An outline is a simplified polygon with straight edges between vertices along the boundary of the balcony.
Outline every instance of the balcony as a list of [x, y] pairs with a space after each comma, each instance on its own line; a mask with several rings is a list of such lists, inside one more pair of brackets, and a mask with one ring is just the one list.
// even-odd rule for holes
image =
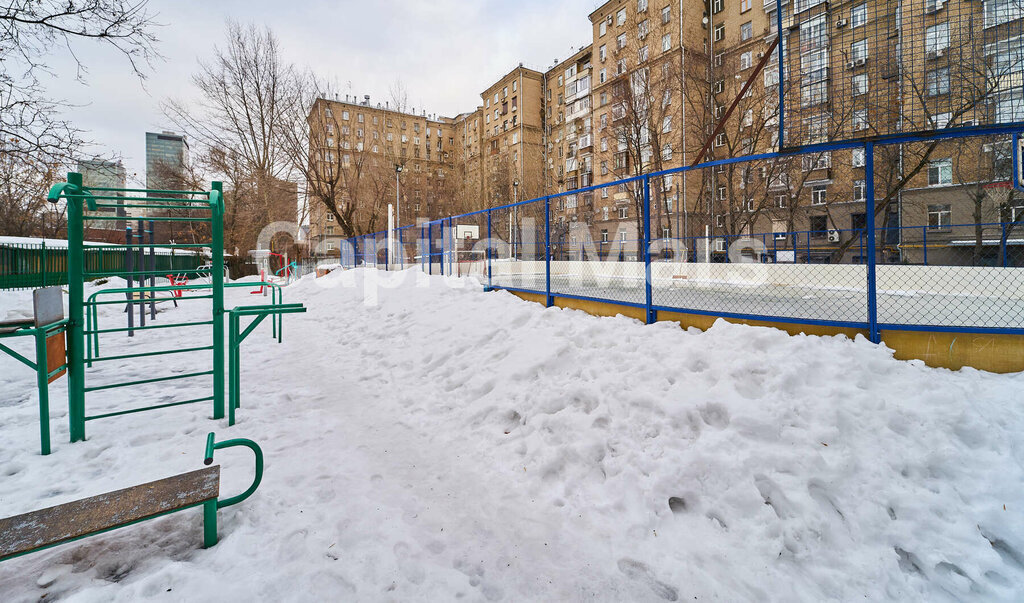
[[593, 147], [593, 133], [587, 133], [579, 137], [579, 142], [578, 147], [580, 150], [588, 148]]

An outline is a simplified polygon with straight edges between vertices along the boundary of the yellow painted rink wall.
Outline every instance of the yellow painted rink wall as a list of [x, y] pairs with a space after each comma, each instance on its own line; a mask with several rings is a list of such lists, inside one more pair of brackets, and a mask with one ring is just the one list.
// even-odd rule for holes
[[[1024, 336], [888, 330], [881, 330], [882, 342], [894, 351], [896, 358], [902, 360], [920, 360], [933, 367], [957, 370], [967, 367], [998, 373], [1024, 372]], [[781, 329], [789, 333], [823, 336], [845, 335], [852, 338], [859, 334], [868, 336], [867, 331], [862, 329], [768, 321], [725, 318], [728, 322]], [[596, 316], [612, 316], [621, 315], [644, 321], [644, 309], [601, 301], [565, 298], [555, 295], [554, 306], [580, 310]], [[658, 311], [657, 320], [675, 322], [684, 328], [695, 327], [706, 331], [719, 317], [664, 311]], [[544, 304], [545, 295], [511, 291], [516, 296], [527, 301]]]

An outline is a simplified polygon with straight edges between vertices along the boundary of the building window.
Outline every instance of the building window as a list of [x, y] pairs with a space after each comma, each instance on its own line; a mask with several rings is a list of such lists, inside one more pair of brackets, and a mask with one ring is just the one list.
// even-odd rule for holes
[[948, 158], [929, 162], [928, 169], [928, 186], [937, 186], [948, 185], [952, 183], [952, 159]]
[[607, 229], [602, 229], [601, 232], [601, 242], [603, 243], [607, 243], [609, 242], [609, 238], [608, 231]]
[[811, 201], [812, 205], [825, 205], [827, 202], [827, 185], [813, 185], [811, 192]]
[[716, 26], [714, 30], [714, 38], [713, 38], [715, 42], [719, 42], [723, 40], [725, 35], [725, 26], [721, 24]]
[[672, 116], [668, 115], [663, 118], [663, 122], [662, 133], [668, 133], [672, 131]]
[[926, 57], [931, 57], [942, 51], [946, 50], [949, 46], [949, 35], [948, 22], [944, 22], [926, 29], [925, 42]]
[[992, 27], [1018, 19], [1024, 18], [1024, 5], [1018, 0], [987, 0], [984, 2], [985, 28]]
[[851, 10], [851, 16], [850, 21], [853, 28], [859, 27], [865, 24], [867, 20], [867, 7], [866, 3], [853, 7]]
[[850, 45], [850, 57], [852, 61], [866, 61], [868, 57], [868, 40], [860, 40]]
[[650, 30], [650, 25], [649, 20], [645, 19], [638, 24], [638, 35], [639, 39], [643, 40], [649, 34]]
[[624, 207], [622, 207], [618, 209], [618, 215], [619, 219], [627, 219], [628, 217], [628, 208]]
[[868, 74], [858, 74], [852, 77], [852, 92], [853, 96], [860, 96], [868, 93], [869, 84], [868, 82]]
[[857, 168], [862, 168], [866, 166], [866, 153], [865, 149], [861, 148], [856, 148], [851, 151], [851, 163], [852, 167]]
[[663, 52], [666, 52], [670, 50], [672, 46], [671, 38], [671, 34], [664, 34], [662, 38], [662, 43], [661, 47]]
[[778, 208], [783, 209], [787, 208], [788, 204], [789, 196], [788, 194], [780, 194], [775, 196], [775, 207]]
[[637, 6], [638, 4], [637, 11], [639, 12], [643, 12], [647, 10], [648, 8], [648, 0], [637, 0]]
[[599, 36], [604, 36], [607, 32], [607, 22], [604, 20], [602, 20], [599, 25]]
[[604, 61], [606, 60], [607, 54], [607, 49], [606, 45], [601, 45], [599, 49], [599, 60], [603, 62]]
[[667, 6], [662, 9], [661, 18], [663, 26], [664, 25], [669, 23], [671, 16], [671, 6]]
[[662, 153], [662, 159], [665, 161], [670, 161], [673, 156], [672, 144], [667, 144], [663, 146]]
[[820, 216], [809, 216], [809, 226], [811, 233], [811, 237], [819, 239], [825, 238], [827, 236], [828, 224], [828, 220], [827, 216], [822, 215]]
[[853, 183], [853, 201], [864, 201], [866, 198], [866, 180], [855, 180]]
[[617, 11], [616, 21], [616, 25], [621, 26], [626, 23], [626, 9], [624, 8]]
[[349, 112], [347, 111], [343, 111], [342, 115], [342, 119], [347, 121], [348, 119], [349, 121]]
[[326, 220], [329, 222], [333, 222], [334, 220], [334, 214], [329, 212], [328, 212], [326, 216]]
[[752, 22], [748, 22], [741, 25], [741, 41], [747, 41], [753, 38], [753, 33]]
[[647, 61], [648, 57], [648, 47], [645, 45], [639, 49], [638, 54], [638, 62], [642, 63]]
[[751, 9], [752, 4], [751, 0], [741, 0], [740, 4], [741, 4], [740, 11], [741, 9], [741, 13], [745, 13]]
[[752, 52], [748, 51], [744, 52], [740, 55], [739, 67], [740, 71], [748, 69], [752, 66]]
[[951, 204], [944, 204], [942, 205], [928, 205], [928, 226], [929, 230], [949, 230], [951, 226]]
[[617, 48], [621, 50], [621, 49], [625, 48], [626, 44], [626, 34], [624, 33], [617, 36]]
[[926, 71], [926, 94], [929, 96], [935, 96], [948, 94], [950, 86], [950, 69], [947, 67]]
[[860, 131], [868, 129], [869, 127], [868, 109], [858, 109], [853, 112], [852, 119], [852, 127], [854, 131]]

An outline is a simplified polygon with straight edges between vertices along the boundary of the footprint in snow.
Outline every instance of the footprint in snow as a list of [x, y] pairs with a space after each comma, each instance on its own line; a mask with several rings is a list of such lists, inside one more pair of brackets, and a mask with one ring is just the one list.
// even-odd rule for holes
[[631, 579], [644, 582], [659, 597], [668, 601], [678, 601], [678, 593], [677, 589], [662, 582], [657, 580], [653, 573], [647, 565], [641, 562], [626, 558], [618, 560], [618, 567], [621, 572]]

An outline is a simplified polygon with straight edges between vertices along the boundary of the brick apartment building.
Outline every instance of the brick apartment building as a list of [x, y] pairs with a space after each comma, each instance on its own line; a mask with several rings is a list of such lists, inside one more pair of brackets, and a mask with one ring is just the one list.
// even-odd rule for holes
[[[768, 53], [778, 33], [776, 0], [609, 0], [591, 13], [592, 41], [542, 73], [519, 65], [481, 93], [477, 108], [454, 118], [432, 117], [355, 99], [319, 101], [311, 110], [311, 140], [339, 176], [365, 163], [380, 172], [374, 179], [379, 198], [394, 198], [395, 163], [402, 165], [403, 224], [563, 192], [692, 164], [752, 74], [757, 76], [706, 151], [704, 161], [778, 150], [780, 60], [778, 50]], [[783, 43], [794, 49], [780, 69], [787, 83], [786, 146], [963, 125], [1024, 120], [1024, 8], [1013, 0], [968, 2], [875, 0], [784, 0]], [[771, 249], [790, 249], [798, 262], [860, 261], [861, 231], [867, 224], [864, 152], [857, 148], [718, 167], [651, 179], [652, 238], [678, 239], [690, 253], [707, 232], [714, 238], [712, 257], [724, 260], [726, 243], [736, 236], [755, 235]], [[1024, 202], [1009, 190], [1009, 140], [980, 137], [966, 140], [879, 147], [876, 152], [876, 198], [883, 210], [876, 219], [884, 261], [922, 263], [926, 242], [932, 263], [995, 263], [1003, 228], [985, 224], [1014, 221], [1024, 215]], [[603, 253], [635, 258], [640, 233], [640, 186], [606, 187], [552, 201], [552, 235], [557, 254], [572, 255], [589, 241]], [[341, 231], [322, 208], [314, 208], [311, 229], [314, 239], [341, 239]], [[382, 219], [357, 221], [359, 233], [387, 228]], [[1002, 237], [1012, 246], [1024, 239], [1023, 228]], [[361, 211], [380, 212], [380, 203], [360, 203]], [[329, 111], [331, 128], [316, 126]]]

